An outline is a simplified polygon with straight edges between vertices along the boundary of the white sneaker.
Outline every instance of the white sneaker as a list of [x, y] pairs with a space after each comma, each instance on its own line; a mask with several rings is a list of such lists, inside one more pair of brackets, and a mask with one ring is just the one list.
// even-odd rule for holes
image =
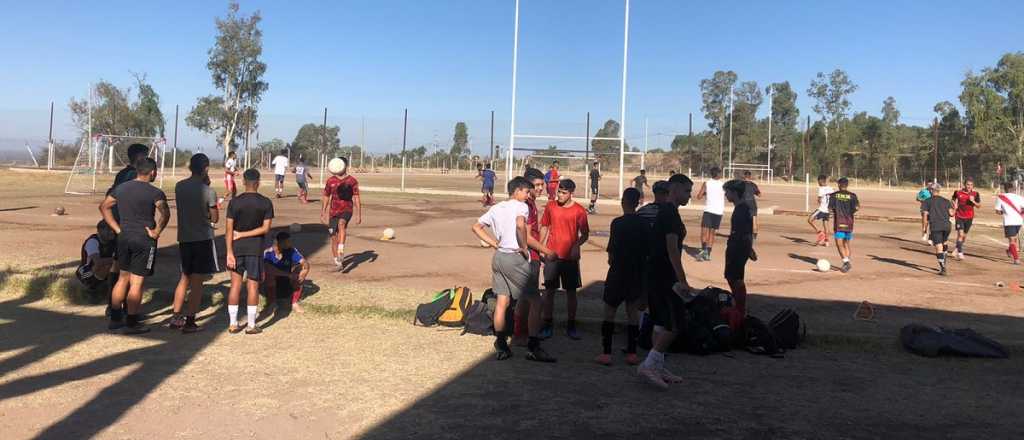
[[962, 261], [964, 258], [964, 254], [962, 252], [957, 254], [957, 259]]
[[660, 370], [661, 378], [667, 383], [683, 383], [683, 378], [672, 373], [665, 368], [663, 366]]
[[660, 370], [656, 368], [648, 368], [641, 365], [637, 367], [637, 374], [646, 381], [659, 389], [664, 390], [669, 389], [669, 385], [665, 381]]

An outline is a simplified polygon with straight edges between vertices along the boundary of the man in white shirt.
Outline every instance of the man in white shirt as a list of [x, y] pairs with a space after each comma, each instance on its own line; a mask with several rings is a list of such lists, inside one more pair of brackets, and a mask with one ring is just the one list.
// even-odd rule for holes
[[224, 163], [224, 180], [226, 192], [232, 199], [235, 197], [237, 192], [235, 178], [237, 174], [237, 164], [236, 153], [233, 151], [229, 153], [227, 158]]
[[1003, 182], [1003, 192], [996, 196], [995, 207], [996, 212], [1003, 216], [1003, 221], [1004, 235], [1008, 241], [1007, 255], [1012, 259], [1014, 265], [1020, 264], [1019, 245], [1018, 235], [1022, 225], [1024, 225], [1024, 216], [1022, 216], [1022, 209], [1024, 209], [1024, 198], [1018, 195], [1013, 192], [1013, 182]]
[[[819, 204], [815, 211], [812, 212], [807, 219], [808, 224], [810, 224], [816, 233], [816, 245], [821, 246], [828, 246], [827, 232], [828, 228], [827, 224], [830, 216], [829, 211], [829, 197], [835, 190], [827, 185], [827, 176], [822, 174], [817, 177], [818, 185], [817, 195]], [[821, 221], [821, 228], [820, 230], [814, 222]]]
[[289, 168], [288, 151], [283, 149], [280, 152], [278, 156], [274, 157], [271, 163], [274, 169], [275, 179], [275, 189], [276, 197], [279, 198], [283, 197], [284, 184], [285, 176]]
[[704, 182], [696, 197], [700, 200], [706, 199], [705, 207], [703, 212], [701, 224], [701, 238], [702, 250], [697, 256], [697, 261], [710, 261], [716, 232], [719, 229], [724, 212], [725, 200], [725, 194], [721, 177], [721, 170], [717, 167], [712, 167], [710, 171], [712, 178]]

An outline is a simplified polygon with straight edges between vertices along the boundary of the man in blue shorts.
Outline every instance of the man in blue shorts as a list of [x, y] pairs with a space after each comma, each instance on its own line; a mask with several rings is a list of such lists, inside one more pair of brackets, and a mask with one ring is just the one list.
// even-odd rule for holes
[[483, 195], [481, 201], [483, 206], [487, 207], [494, 204], [494, 198], [493, 194], [494, 190], [494, 184], [496, 176], [494, 172], [491, 168], [491, 164], [487, 163], [481, 171], [478, 176], [482, 181], [481, 191]]
[[853, 236], [854, 216], [859, 207], [859, 202], [856, 194], [848, 191], [848, 179], [844, 177], [837, 180], [839, 190], [833, 193], [829, 201], [829, 209], [834, 219], [834, 236], [839, 253], [842, 260], [841, 272], [846, 273], [851, 269], [850, 257], [851, 255], [850, 242]]

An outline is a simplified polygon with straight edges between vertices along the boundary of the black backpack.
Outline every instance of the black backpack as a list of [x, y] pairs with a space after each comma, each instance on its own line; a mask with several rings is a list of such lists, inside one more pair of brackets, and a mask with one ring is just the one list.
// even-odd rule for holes
[[[492, 289], [487, 289], [480, 300], [474, 302], [467, 310], [465, 314], [465, 322], [463, 334], [472, 334], [484, 336], [494, 335], [493, 319], [497, 296]], [[512, 301], [506, 312], [506, 326], [514, 326], [514, 315], [515, 301]]]
[[783, 357], [784, 350], [779, 344], [777, 337], [770, 327], [758, 318], [751, 316], [747, 316], [744, 320], [745, 342], [747, 350], [753, 354], [766, 355], [774, 357]]
[[788, 308], [781, 311], [772, 318], [768, 325], [775, 335], [780, 347], [788, 350], [797, 348], [799, 344], [806, 337], [806, 326], [802, 323], [798, 314], [793, 310]]
[[682, 334], [676, 340], [686, 344], [682, 347], [687, 352], [694, 354], [704, 355], [712, 353], [728, 351], [732, 337], [732, 332], [726, 322], [721, 318], [719, 297], [720, 289], [708, 288], [696, 296], [687, 304], [685, 322]]
[[430, 326], [437, 325], [440, 317], [443, 313], [451, 307], [454, 298], [453, 289], [446, 289], [438, 294], [429, 302], [417, 306], [413, 323], [413, 325], [419, 324], [425, 326]]

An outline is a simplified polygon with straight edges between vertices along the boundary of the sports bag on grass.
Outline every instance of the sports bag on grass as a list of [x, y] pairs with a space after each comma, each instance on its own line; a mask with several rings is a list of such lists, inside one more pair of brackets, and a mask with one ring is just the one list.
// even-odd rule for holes
[[787, 350], [796, 348], [802, 342], [806, 335], [806, 325], [802, 323], [798, 314], [793, 310], [788, 308], [781, 311], [772, 318], [768, 325], [775, 335], [780, 347]]
[[447, 289], [437, 294], [430, 302], [417, 306], [413, 323], [414, 325], [419, 324], [423, 326], [430, 326], [437, 325], [438, 321], [442, 314], [450, 308], [453, 303], [453, 289]]
[[784, 349], [780, 346], [777, 338], [771, 328], [758, 318], [751, 316], [747, 316], [744, 321], [744, 325], [746, 345], [747, 350], [753, 354], [766, 355], [779, 358], [783, 357]]
[[900, 339], [902, 344], [907, 350], [919, 355], [927, 357], [936, 357], [944, 355], [971, 357], [994, 358], [1008, 358], [1009, 354], [1005, 347], [999, 343], [968, 328], [960, 329], [951, 329], [930, 325], [910, 324], [903, 327], [900, 332]]
[[[472, 334], [484, 336], [494, 335], [493, 319], [497, 298], [492, 289], [486, 289], [480, 300], [474, 301], [467, 310], [465, 314], [464, 325], [462, 334]], [[513, 300], [506, 311], [506, 325], [514, 326], [514, 319], [513, 312], [516, 304]]]
[[473, 299], [469, 287], [456, 287], [451, 290], [452, 301], [439, 317], [437, 324], [449, 327], [459, 327], [464, 325], [464, 318], [466, 311], [472, 303]]

